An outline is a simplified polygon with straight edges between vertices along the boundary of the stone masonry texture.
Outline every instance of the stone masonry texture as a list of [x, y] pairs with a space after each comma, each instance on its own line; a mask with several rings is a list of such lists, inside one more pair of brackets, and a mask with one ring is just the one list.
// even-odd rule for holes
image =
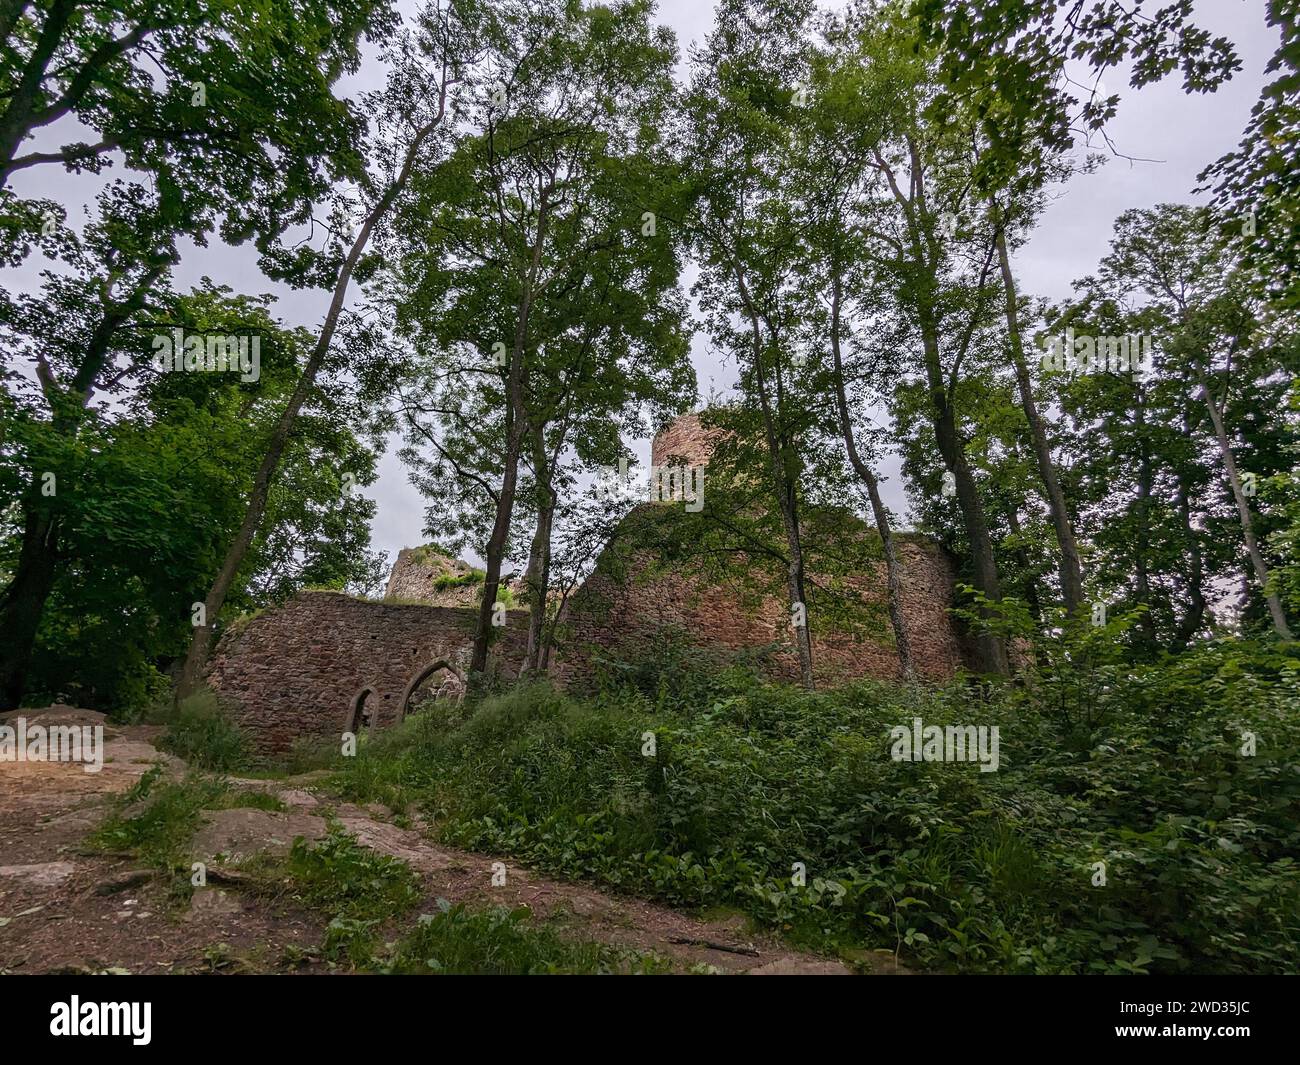
[[[462, 672], [471, 646], [476, 586], [440, 590], [433, 586], [439, 575], [468, 572], [467, 565], [423, 549], [403, 549], [395, 563], [386, 594], [391, 601], [375, 602], [331, 592], [304, 592], [234, 628], [221, 638], [209, 668], [208, 681], [263, 753], [283, 754], [300, 742], [337, 742], [352, 720], [357, 697], [368, 688], [374, 728], [386, 728], [401, 719], [405, 695], [424, 670], [443, 659]], [[565, 687], [582, 687], [598, 673], [600, 660], [633, 658], [645, 652], [657, 636], [671, 630], [708, 655], [765, 651], [765, 667], [775, 679], [799, 679], [787, 604], [776, 598], [755, 599], [731, 587], [710, 585], [695, 575], [658, 565], [653, 553], [634, 544], [624, 566], [607, 566], [608, 550], [567, 606], [552, 670], [553, 680]], [[955, 568], [941, 548], [920, 535], [906, 534], [896, 537], [903, 574], [903, 604], [918, 674], [930, 680], [950, 679], [967, 660], [962, 634], [950, 615]], [[821, 685], [866, 677], [896, 679], [899, 667], [887, 618], [884, 565], [879, 562], [845, 582], [871, 604], [878, 621], [866, 631], [838, 631], [809, 617], [816, 676]], [[704, 466], [720, 431], [703, 429], [699, 415], [685, 415], [655, 436], [651, 462], [662, 466], [670, 455]], [[524, 656], [528, 612], [513, 609], [493, 646], [492, 668], [507, 678], [516, 675]], [[654, 504], [642, 504], [624, 522], [652, 519]], [[861, 535], [875, 537], [874, 530], [862, 524]]]
[[[263, 753], [287, 753], [298, 741], [341, 741], [357, 696], [370, 687], [374, 728], [386, 728], [401, 719], [403, 695], [424, 669], [442, 659], [462, 670], [471, 643], [475, 613], [473, 609], [366, 601], [336, 592], [304, 591], [222, 636], [211, 662], [207, 681]], [[509, 611], [493, 656], [509, 675], [518, 666], [527, 625], [527, 612]]]

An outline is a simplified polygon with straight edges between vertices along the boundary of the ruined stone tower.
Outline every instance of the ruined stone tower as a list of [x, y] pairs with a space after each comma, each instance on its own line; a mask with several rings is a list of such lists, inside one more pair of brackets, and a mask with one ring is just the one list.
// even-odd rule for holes
[[401, 549], [391, 569], [384, 596], [387, 601], [416, 602], [442, 606], [470, 606], [477, 602], [478, 589], [482, 582], [483, 573], [463, 561], [450, 557], [434, 545], [424, 545], [419, 547]]
[[[788, 605], [780, 596], [770, 595], [756, 603], [728, 582], [711, 582], [684, 565], [663, 566], [653, 546], [657, 504], [636, 506], [624, 521], [627, 535], [603, 556], [584, 586], [576, 593], [569, 613], [570, 653], [566, 657], [571, 681], [589, 673], [593, 660], [614, 658], [648, 645], [658, 633], [672, 629], [703, 648], [734, 652], [770, 648], [769, 671], [784, 679], [798, 679], [797, 660], [788, 623]], [[895, 533], [895, 547], [903, 572], [902, 610], [909, 627], [914, 665], [920, 676], [937, 680], [949, 678], [966, 662], [962, 636], [950, 614], [955, 578], [953, 563], [938, 544], [921, 534]], [[880, 615], [879, 625], [844, 632], [814, 617], [810, 623], [815, 671], [820, 683], [838, 683], [860, 677], [896, 678], [899, 668], [890, 627], [884, 623], [887, 583], [883, 558], [838, 582]], [[681, 415], [658, 432], [652, 444], [652, 466], [678, 462], [706, 467], [724, 429], [705, 427], [699, 413]], [[848, 534], [865, 542], [880, 542], [874, 528], [852, 517]], [[623, 553], [616, 566], [609, 557], [618, 549]]]
[[[459, 689], [472, 637], [482, 573], [431, 545], [400, 551], [383, 602], [359, 599], [337, 592], [305, 591], [226, 632], [213, 656], [207, 680], [264, 752], [283, 753], [299, 741], [336, 742], [342, 733], [390, 726], [418, 708], [421, 698]], [[701, 653], [716, 657], [759, 652], [764, 669], [776, 679], [799, 679], [786, 604], [778, 594], [746, 595], [730, 580], [714, 581], [691, 563], [692, 526], [685, 527], [687, 556], [666, 560], [657, 550], [655, 533], [669, 503], [641, 503], [628, 513], [586, 582], [572, 595], [564, 611], [550, 678], [559, 685], [580, 689], [610, 666], [645, 654], [666, 631], [681, 635]], [[915, 667], [922, 678], [949, 679], [964, 663], [962, 640], [950, 614], [955, 572], [945, 552], [927, 537], [903, 532], [895, 537], [903, 574], [902, 609], [909, 625]], [[864, 677], [895, 679], [899, 665], [884, 611], [887, 589], [883, 562], [868, 562], [860, 571], [835, 577], [880, 617], [880, 624], [839, 628], [823, 616], [809, 616], [817, 683], [834, 684]], [[671, 459], [706, 468], [721, 431], [704, 427], [698, 413], [678, 417], [655, 436], [652, 463], [663, 467]], [[517, 674], [526, 644], [527, 610], [511, 610], [492, 647], [492, 669], [505, 680]], [[848, 535], [869, 543], [876, 531], [850, 515]], [[708, 513], [684, 513], [682, 522], [708, 522]]]

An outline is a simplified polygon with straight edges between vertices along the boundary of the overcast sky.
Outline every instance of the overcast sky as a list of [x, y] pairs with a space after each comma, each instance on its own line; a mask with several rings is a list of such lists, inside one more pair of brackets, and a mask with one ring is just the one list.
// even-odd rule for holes
[[[1107, 89], [1123, 96], [1118, 117], [1108, 129], [1117, 152], [1154, 161], [1133, 163], [1113, 157], [1096, 173], [1074, 179], [1049, 207], [1029, 244], [1018, 255], [1015, 266], [1023, 293], [1060, 299], [1069, 295], [1071, 281], [1091, 271], [1107, 248], [1113, 222], [1123, 210], [1170, 201], [1191, 201], [1198, 171], [1237, 144], [1265, 79], [1264, 67], [1277, 45], [1277, 36], [1264, 22], [1264, 0], [1199, 0], [1195, 5], [1197, 23], [1236, 42], [1243, 71], [1214, 96], [1184, 96], [1176, 78], [1135, 93], [1127, 90], [1122, 73], [1106, 77]], [[290, 325], [319, 326], [329, 295], [320, 291], [295, 292], [273, 283], [259, 272], [251, 249], [213, 246], [184, 253], [175, 281], [181, 291], [205, 276], [243, 292], [272, 292], [279, 297], [275, 313]], [[423, 502], [408, 482], [405, 470], [391, 449], [380, 461], [380, 477], [365, 493], [379, 503], [373, 527], [373, 545], [393, 558], [398, 548], [422, 543]], [[46, 166], [15, 174], [13, 185], [18, 195], [60, 196], [73, 215], [99, 191], [94, 179]], [[659, 20], [676, 31], [684, 60], [688, 45], [712, 29], [714, 8], [704, 0], [660, 0]], [[690, 349], [702, 396], [732, 388], [736, 369], [712, 351], [706, 337], [697, 333]], [[896, 458], [883, 462], [885, 500], [908, 523]], [[34, 284], [43, 264], [35, 254], [18, 271], [4, 270], [0, 275], [10, 288]], [[369, 63], [343, 90], [376, 86], [383, 74], [377, 63]], [[629, 442], [643, 464], [649, 459], [649, 440]], [[65, 143], [72, 138], [63, 128], [36, 143]]]

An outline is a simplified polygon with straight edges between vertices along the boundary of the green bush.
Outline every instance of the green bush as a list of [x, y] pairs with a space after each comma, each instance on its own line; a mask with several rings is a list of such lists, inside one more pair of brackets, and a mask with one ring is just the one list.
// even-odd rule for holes
[[184, 759], [192, 766], [218, 772], [230, 772], [247, 768], [251, 759], [249, 738], [231, 720], [220, 704], [215, 694], [208, 690], [203, 690], [185, 699], [173, 710], [165, 710], [163, 719], [168, 727], [157, 746]]
[[[1292, 972], [1300, 963], [1300, 656], [1276, 646], [1218, 643], [1155, 664], [1109, 664], [1069, 697], [1097, 702], [1061, 713], [1061, 683], [903, 688], [869, 682], [813, 694], [786, 687], [714, 680], [711, 702], [682, 706], [677, 698], [625, 682], [589, 699], [575, 701], [536, 683], [484, 701], [465, 723], [416, 723], [354, 758], [339, 780], [353, 798], [401, 796], [434, 816], [446, 841], [472, 849], [513, 855], [559, 875], [580, 877], [684, 906], [732, 905], [806, 943], [831, 947], [896, 949], [924, 967], [1001, 972]], [[972, 764], [893, 762], [889, 730], [920, 716], [928, 724], [981, 724], [1001, 729], [1000, 769], [985, 774]], [[1244, 732], [1258, 737], [1255, 756], [1243, 756]], [[806, 868], [806, 884], [791, 882], [796, 861]]]
[[651, 973], [668, 971], [667, 961], [652, 954], [645, 954], [600, 943], [566, 939], [548, 925], [535, 924], [527, 907], [511, 910], [499, 906], [474, 912], [439, 899], [439, 912], [421, 915], [413, 932], [400, 941], [379, 967], [386, 974], [501, 975]]

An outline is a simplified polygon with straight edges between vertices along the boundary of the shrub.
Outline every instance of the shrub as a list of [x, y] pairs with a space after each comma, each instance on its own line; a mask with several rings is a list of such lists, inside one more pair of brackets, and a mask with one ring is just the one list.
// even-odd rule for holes
[[[719, 684], [711, 701], [684, 705], [679, 696], [624, 682], [582, 701], [533, 684], [484, 701], [463, 725], [414, 727], [358, 756], [339, 779], [352, 798], [395, 788], [434, 816], [446, 841], [472, 849], [514, 855], [560, 876], [583, 877], [683, 906], [734, 906], [802, 941], [825, 947], [894, 949], [931, 968], [1007, 972], [1245, 972], [1294, 970], [1300, 961], [1300, 717], [1300, 655], [1276, 646], [1227, 641], [1155, 663], [1106, 665], [1096, 707], [1085, 702], [1094, 684], [906, 687], [867, 682], [816, 694], [784, 686]], [[981, 724], [1001, 729], [1000, 769], [986, 774], [970, 764], [893, 762], [889, 730], [918, 716], [928, 724]], [[1245, 733], [1257, 736], [1257, 754], [1241, 754]], [[791, 883], [796, 861], [806, 868], [806, 884]]]
[[232, 722], [211, 690], [202, 690], [183, 700], [174, 710], [164, 711], [164, 721], [169, 727], [157, 746], [186, 760], [190, 765], [217, 772], [229, 772], [246, 768], [250, 761], [250, 744], [245, 734]]

